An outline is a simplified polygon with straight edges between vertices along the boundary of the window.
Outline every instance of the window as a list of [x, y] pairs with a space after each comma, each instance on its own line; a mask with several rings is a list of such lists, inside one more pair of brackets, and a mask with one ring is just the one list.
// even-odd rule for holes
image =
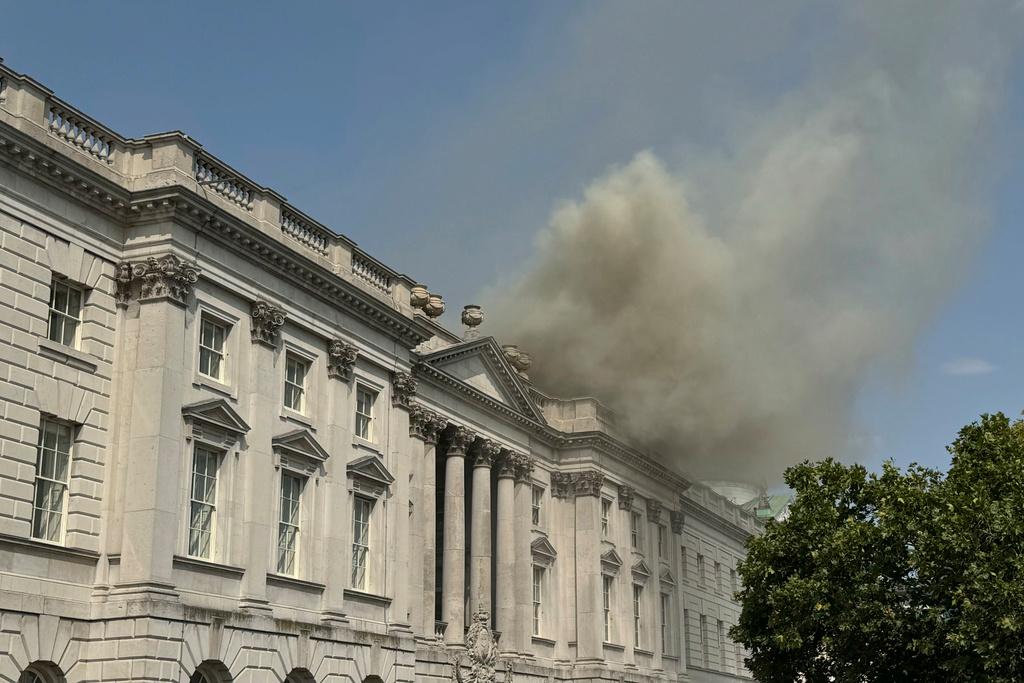
[[303, 478], [294, 474], [284, 472], [281, 477], [279, 525], [277, 553], [277, 573], [291, 575], [297, 574], [296, 559], [298, 549], [300, 528], [300, 507], [301, 495], [305, 482]]
[[688, 564], [688, 555], [686, 546], [681, 546], [681, 575], [682, 579], [687, 580], [689, 579]]
[[51, 284], [51, 294], [49, 308], [48, 338], [52, 341], [71, 347], [77, 347], [79, 329], [81, 322], [82, 291], [64, 281], [54, 279]]
[[660, 593], [660, 627], [661, 649], [664, 654], [670, 654], [671, 641], [670, 624], [670, 617], [671, 613], [670, 606], [670, 595], [667, 593]]
[[730, 581], [731, 593], [734, 599], [737, 592], [737, 575], [736, 570], [731, 568], [729, 571], [730, 577]]
[[697, 556], [697, 567], [698, 581], [702, 587], [706, 585], [705, 566], [705, 560], [703, 555], [698, 553]]
[[601, 526], [602, 538], [608, 538], [610, 535], [610, 522], [612, 506], [612, 502], [610, 499], [602, 498], [601, 501]]
[[687, 665], [692, 665], [692, 644], [690, 639], [691, 627], [689, 613], [689, 609], [683, 609], [683, 629], [686, 660]]
[[371, 442], [373, 438], [373, 408], [378, 394], [364, 387], [358, 387], [357, 392], [355, 433], [358, 437]]
[[714, 565], [716, 588], [717, 592], [722, 593], [722, 578], [721, 565], [719, 562], [715, 562]]
[[366, 590], [367, 582], [367, 572], [369, 549], [370, 516], [372, 509], [372, 501], [361, 497], [356, 497], [354, 503], [353, 517], [352, 576], [351, 584], [353, 588], [360, 590]]
[[533, 569], [532, 600], [533, 602], [533, 627], [532, 634], [536, 636], [541, 636], [542, 604], [542, 596], [545, 568], [534, 564]]
[[285, 407], [300, 413], [304, 413], [305, 403], [306, 376], [309, 366], [307, 362], [289, 353], [286, 358], [286, 374], [284, 390], [284, 403]]
[[630, 512], [631, 522], [631, 548], [639, 551], [641, 543], [641, 527], [642, 521], [640, 513], [636, 512]]
[[533, 526], [539, 526], [541, 522], [541, 515], [544, 490], [542, 487], [536, 486], [532, 486], [531, 511], [531, 520]]
[[726, 669], [725, 660], [725, 633], [723, 621], [719, 619], [717, 622], [717, 636], [719, 656], [720, 661], [719, 664], [719, 668], [724, 671]]
[[193, 458], [188, 555], [195, 557], [209, 559], [211, 555], [216, 509], [216, 497], [217, 479], [220, 457], [218, 452], [203, 446], [195, 446]]
[[666, 536], [666, 528], [662, 525], [657, 525], [657, 543], [658, 557], [663, 559], [665, 558]]
[[225, 343], [229, 327], [213, 320], [208, 316], [204, 314], [201, 319], [199, 349], [199, 374], [218, 381], [223, 381], [224, 369]]
[[612, 624], [613, 614], [612, 609], [613, 585], [614, 577], [609, 575], [602, 575], [602, 593], [604, 636], [604, 642], [612, 642]]
[[633, 584], [633, 639], [634, 647], [640, 647], [641, 641], [641, 604], [643, 588], [640, 584]]
[[702, 654], [702, 663], [705, 668], [709, 667], [710, 662], [708, 634], [707, 616], [702, 614], [700, 617], [700, 642]]
[[62, 539], [70, 466], [72, 441], [72, 425], [48, 419], [43, 419], [40, 428], [35, 481], [32, 535], [36, 538], [59, 543]]

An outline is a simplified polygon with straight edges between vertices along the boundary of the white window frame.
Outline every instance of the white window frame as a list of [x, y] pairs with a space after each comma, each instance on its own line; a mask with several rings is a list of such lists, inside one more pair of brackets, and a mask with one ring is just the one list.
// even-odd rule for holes
[[[372, 498], [360, 495], [353, 496], [352, 517], [351, 558], [349, 584], [355, 590], [362, 592], [370, 592], [372, 559], [372, 530], [373, 514], [376, 501]], [[362, 568], [361, 580], [357, 582], [356, 573], [358, 567], [359, 550], [362, 550]], [[366, 509], [365, 518], [362, 522], [358, 519], [358, 511], [362, 509]], [[360, 542], [357, 526], [361, 523], [364, 531]]]
[[[195, 443], [192, 450], [189, 484], [189, 503], [187, 525], [186, 556], [214, 562], [217, 558], [218, 499], [221, 487], [221, 471], [225, 456], [224, 451], [203, 443]], [[205, 531], [196, 525], [197, 505], [201, 508], [209, 508], [208, 523], [209, 528], [204, 532], [209, 534], [206, 553], [194, 552], [194, 534], [201, 534]], [[212, 496], [207, 495], [208, 500], [196, 498], [197, 488], [197, 475], [207, 480], [212, 479]], [[198, 469], [200, 451], [206, 458], [205, 463], [213, 462], [212, 477], [208, 466], [200, 473]]]
[[[196, 366], [198, 375], [203, 378], [222, 384], [227, 384], [227, 378], [229, 373], [228, 364], [228, 346], [232, 328], [230, 323], [205, 311], [200, 310], [199, 323]], [[205, 335], [207, 324], [213, 329], [215, 340], [217, 331], [222, 332], [221, 344], [219, 349], [206, 343]], [[204, 371], [204, 359], [208, 357], [215, 357], [218, 362], [218, 374], [211, 374]]]
[[630, 511], [630, 538], [631, 548], [639, 552], [642, 550], [642, 526], [643, 522], [641, 513], [636, 511]]
[[544, 565], [536, 563], [532, 565], [532, 636], [543, 637], [543, 604], [545, 588], [546, 573], [547, 569]]
[[633, 622], [633, 644], [635, 649], [642, 649], [643, 637], [642, 610], [643, 591], [644, 587], [641, 583], [634, 582], [632, 585], [632, 600]]
[[707, 615], [701, 613], [700, 618], [700, 642], [702, 654], [702, 664], [704, 668], [710, 668], [710, 662], [709, 635], [708, 630]]
[[[285, 354], [285, 366], [282, 404], [285, 409], [304, 416], [309, 416], [309, 380], [313, 364], [312, 360], [305, 356], [289, 349]], [[292, 363], [300, 364], [303, 368], [301, 383], [290, 378]], [[296, 390], [298, 394], [298, 407], [294, 406], [294, 398]], [[292, 398], [293, 405], [289, 405], [290, 393]]]
[[[309, 478], [289, 469], [282, 469], [279, 479], [278, 514], [278, 521], [275, 570], [278, 574], [295, 577], [300, 575], [300, 559], [302, 546], [303, 496]], [[291, 556], [290, 569], [287, 562], [289, 552]], [[296, 484], [297, 490], [290, 488], [291, 484]], [[289, 487], [286, 491], [286, 484], [290, 481]], [[290, 539], [290, 548], [286, 543]], [[286, 495], [294, 493], [294, 497]]]
[[730, 578], [731, 596], [733, 600], [735, 600], [735, 596], [738, 591], [737, 572], [735, 568], [730, 568]]
[[[82, 314], [85, 306], [86, 290], [66, 279], [54, 276], [51, 281], [50, 295], [48, 305], [49, 310], [47, 328], [47, 338], [51, 341], [71, 348], [78, 349], [80, 345], [82, 322]], [[67, 290], [64, 310], [59, 309], [56, 301], [59, 288]], [[72, 293], [76, 294], [78, 299], [77, 311], [71, 311], [71, 297]], [[60, 322], [60, 339], [54, 339], [55, 329], [55, 322]], [[66, 327], [70, 322], [75, 326], [69, 340], [66, 332]]]
[[665, 526], [661, 524], [657, 524], [657, 548], [658, 558], [663, 560], [666, 559], [665, 549], [667, 544], [667, 530]]
[[717, 618], [717, 635], [720, 663], [719, 661], [720, 670], [724, 672], [727, 670], [725, 653], [725, 633], [723, 620]]
[[603, 539], [610, 539], [612, 530], [611, 525], [613, 503], [612, 499], [601, 497], [601, 531]]
[[540, 527], [543, 523], [543, 509], [544, 495], [545, 491], [544, 487], [538, 484], [533, 484], [531, 488], [531, 523], [533, 527]]
[[659, 608], [660, 612], [659, 616], [660, 624], [661, 650], [663, 654], [672, 655], [672, 636], [671, 619], [672, 612], [671, 599], [671, 593], [664, 591], [660, 592]]
[[604, 642], [613, 643], [614, 619], [614, 598], [615, 576], [604, 572], [602, 575], [602, 602], [603, 614]]
[[[358, 438], [369, 443], [375, 443], [376, 435], [376, 408], [380, 395], [380, 391], [370, 385], [359, 382], [356, 386], [353, 434]], [[369, 396], [369, 412], [362, 411], [362, 396]], [[365, 424], [365, 433], [361, 433], [362, 428]]]
[[[65, 539], [68, 511], [70, 476], [73, 459], [75, 436], [75, 426], [70, 423], [44, 415], [40, 423], [33, 493], [31, 534], [34, 539], [62, 545]], [[66, 438], [67, 451], [61, 451], [62, 435]], [[50, 530], [54, 516], [56, 514], [56, 532]], [[47, 453], [50, 458], [50, 465], [46, 466]], [[48, 438], [51, 433], [54, 437], [51, 443]]]

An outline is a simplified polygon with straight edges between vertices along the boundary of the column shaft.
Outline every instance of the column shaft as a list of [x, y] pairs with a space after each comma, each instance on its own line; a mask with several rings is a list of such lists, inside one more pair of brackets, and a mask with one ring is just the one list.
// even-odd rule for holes
[[506, 453], [499, 468], [496, 497], [497, 535], [495, 550], [496, 554], [496, 568], [495, 587], [496, 599], [495, 628], [503, 634], [500, 645], [503, 651], [516, 651], [516, 643], [515, 596], [514, 592], [515, 570], [515, 541], [514, 462], [510, 453]]
[[436, 441], [429, 440], [424, 443], [423, 467], [424, 475], [422, 493], [423, 554], [422, 585], [422, 634], [429, 639], [435, 635], [436, 605], [436, 474]]
[[471, 533], [470, 558], [470, 611], [475, 614], [479, 610], [491, 611], [491, 564], [492, 550], [491, 527], [491, 465], [499, 450], [498, 446], [492, 442], [486, 440], [477, 443], [473, 450], [473, 479], [471, 517], [470, 522]]
[[465, 627], [465, 552], [466, 548], [465, 529], [465, 450], [473, 435], [464, 428], [460, 427], [455, 430], [446, 454], [445, 474], [443, 561], [443, 621], [448, 622], [444, 640], [448, 644], [460, 645], [464, 643]]
[[527, 459], [516, 471], [514, 502], [515, 513], [514, 544], [514, 585], [516, 618], [514, 638], [508, 645], [510, 649], [514, 644], [520, 653], [527, 656], [532, 656], [532, 641], [531, 637], [532, 617], [532, 589], [531, 518], [532, 466]]

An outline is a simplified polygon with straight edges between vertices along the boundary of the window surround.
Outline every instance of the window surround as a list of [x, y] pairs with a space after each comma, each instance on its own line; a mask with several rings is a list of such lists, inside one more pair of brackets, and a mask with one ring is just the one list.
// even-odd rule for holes
[[274, 437], [271, 442], [277, 494], [274, 506], [275, 518], [280, 523], [282, 502], [280, 493], [284, 477], [291, 476], [303, 481], [299, 497], [299, 517], [300, 531], [297, 538], [293, 571], [289, 573], [279, 571], [278, 552], [278, 529], [276, 524], [274, 530], [273, 557], [270, 566], [272, 572], [286, 578], [307, 579], [313, 572], [312, 555], [305, 546], [309, 539], [317, 537], [321, 518], [322, 498], [319, 491], [321, 481], [326, 473], [326, 463], [330, 455], [316, 440], [309, 429], [299, 428]]
[[[43, 414], [40, 420], [36, 462], [34, 467], [31, 530], [32, 539], [46, 544], [63, 545], [66, 539], [70, 497], [69, 493], [76, 438], [76, 424]], [[39, 508], [40, 494], [40, 486], [47, 485], [51, 486], [60, 486], [60, 499], [56, 508]], [[55, 537], [50, 538], [50, 534], [37, 535], [37, 527], [40, 522], [40, 512], [46, 510], [50, 515], [57, 513], [59, 520]], [[43, 472], [44, 451], [51, 453], [53, 463], [48, 472]], [[55, 429], [53, 446], [47, 446], [47, 426], [51, 426]], [[67, 453], [61, 453], [60, 446], [62, 433], [66, 434], [67, 442]], [[64, 459], [63, 476], [58, 477], [57, 462]]]
[[[192, 350], [194, 354], [192, 386], [206, 388], [233, 398], [237, 398], [237, 374], [240, 366], [238, 341], [240, 325], [239, 318], [205, 301], [197, 300], [195, 313], [192, 319], [194, 329]], [[224, 346], [220, 379], [200, 373], [202, 331], [204, 319], [225, 328]]]
[[676, 583], [669, 569], [663, 569], [659, 577], [659, 625], [661, 629], [662, 647], [662, 655], [672, 657], [675, 653], [675, 628], [674, 617], [676, 613], [673, 607]]
[[[531, 633], [531, 637], [543, 639], [545, 634], [550, 630], [551, 623], [550, 618], [552, 606], [557, 606], [556, 597], [550, 588], [552, 584], [551, 578], [553, 569], [557, 556], [557, 552], [546, 536], [539, 536], [531, 544], [532, 565], [531, 580], [536, 578], [534, 573], [538, 570], [542, 571], [539, 599], [540, 597], [539, 614], [535, 611], [533, 617]], [[535, 591], [531, 590], [531, 597], [536, 599]], [[534, 608], [536, 611], [538, 606], [534, 602]], [[530, 588], [535, 588], [532, 583]]]
[[[65, 277], [54, 274], [51, 279], [48, 303], [47, 333], [46, 338], [58, 345], [75, 350], [81, 350], [81, 334], [88, 289], [77, 283]], [[60, 289], [66, 290], [65, 300], [63, 306], [57, 304], [57, 294]], [[77, 306], [71, 307], [71, 301], [73, 296], [77, 298]], [[69, 335], [67, 329], [69, 323], [75, 326]], [[55, 332], [59, 332], [58, 339], [53, 339]], [[59, 331], [54, 323], [59, 323]]]
[[613, 514], [612, 512], [614, 503], [612, 499], [607, 497], [602, 496], [600, 500], [601, 528], [602, 539], [609, 540], [613, 532], [612, 522]]
[[630, 546], [633, 551], [642, 552], [643, 542], [643, 516], [639, 511], [633, 510], [629, 510], [630, 528]]
[[[286, 342], [284, 348], [281, 379], [282, 394], [281, 401], [281, 415], [304, 424], [311, 424], [311, 418], [315, 413], [314, 408], [316, 389], [314, 385], [316, 358]], [[289, 365], [294, 361], [304, 365], [304, 370], [301, 384], [297, 384], [289, 380]], [[298, 387], [300, 392], [298, 400], [298, 407], [288, 406], [290, 387]], [[291, 400], [295, 401], [294, 394]]]
[[531, 488], [531, 525], [535, 528], [541, 528], [545, 521], [544, 517], [545, 487], [541, 484], [537, 482], [533, 482]]
[[[345, 590], [346, 596], [351, 591], [372, 601], [375, 594], [382, 584], [384, 553], [380, 547], [375, 548], [372, 539], [383, 538], [382, 533], [387, 501], [391, 491], [391, 484], [395, 481], [394, 477], [384, 466], [380, 458], [375, 454], [368, 454], [349, 462], [346, 468], [349, 495], [348, 508], [350, 515], [354, 513], [356, 500], [364, 500], [370, 504], [370, 515], [368, 533], [370, 541], [369, 550], [366, 562], [366, 580], [362, 588], [351, 586], [352, 554], [352, 537], [349, 544], [349, 586]], [[350, 516], [347, 532], [352, 533], [354, 523]], [[381, 596], [377, 596], [378, 601], [388, 599]]]
[[[616, 610], [615, 599], [616, 601], [615, 588], [616, 578], [622, 565], [622, 559], [613, 548], [601, 555], [602, 597], [604, 640], [605, 645], [617, 645], [614, 639], [617, 635]], [[604, 599], [607, 594], [609, 605], [604, 605]]]
[[[380, 412], [381, 398], [383, 394], [383, 388], [360, 378], [357, 378], [353, 392], [352, 415], [352, 431], [354, 444], [369, 446], [371, 450], [379, 452], [380, 437], [382, 433], [382, 423]], [[364, 394], [369, 394], [372, 398], [370, 405], [370, 413], [364, 416], [368, 417], [367, 426], [367, 432], [365, 436], [359, 434], [360, 417], [365, 415], [359, 412], [360, 408], [360, 396]]]

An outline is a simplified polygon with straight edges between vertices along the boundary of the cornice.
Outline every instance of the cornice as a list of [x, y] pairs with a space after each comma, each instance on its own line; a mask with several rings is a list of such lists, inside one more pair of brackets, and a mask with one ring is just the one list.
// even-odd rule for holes
[[680, 505], [684, 514], [699, 520], [705, 524], [741, 542], [745, 542], [754, 533], [730, 522], [702, 506], [698, 503], [684, 496], [680, 496]]

